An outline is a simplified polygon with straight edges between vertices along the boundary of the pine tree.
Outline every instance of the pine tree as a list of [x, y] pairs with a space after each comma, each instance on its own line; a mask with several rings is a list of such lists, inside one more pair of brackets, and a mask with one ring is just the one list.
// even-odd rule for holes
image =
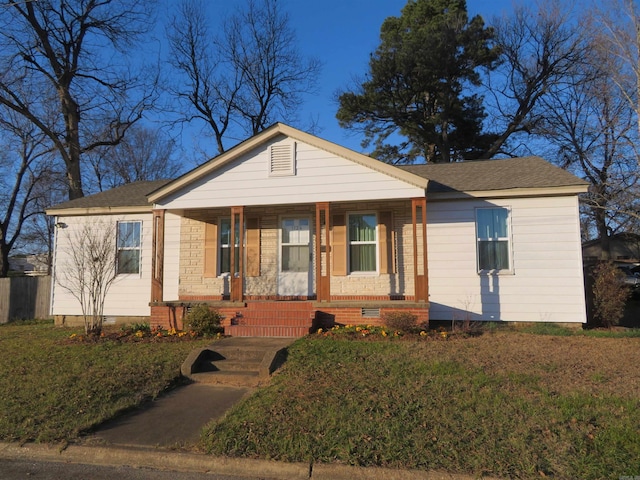
[[481, 95], [469, 94], [469, 87], [480, 85], [479, 67], [494, 68], [499, 55], [498, 49], [492, 44], [494, 30], [485, 27], [483, 19], [478, 15], [469, 20], [465, 0], [411, 0], [403, 9], [400, 17], [389, 17], [383, 22], [380, 35], [381, 43], [371, 56], [367, 78], [356, 90], [340, 93], [337, 117], [342, 127], [364, 132], [365, 138], [364, 147], [374, 144], [373, 156], [390, 163], [411, 163], [421, 157], [427, 162], [447, 162], [478, 157], [493, 139], [482, 133], [482, 122], [485, 116]]

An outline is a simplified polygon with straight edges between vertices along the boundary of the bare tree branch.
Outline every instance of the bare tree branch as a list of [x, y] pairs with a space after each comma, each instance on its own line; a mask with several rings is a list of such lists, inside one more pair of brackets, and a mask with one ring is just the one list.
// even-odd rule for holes
[[[69, 195], [71, 199], [83, 196], [81, 160], [82, 153], [101, 145], [115, 145], [120, 142], [129, 125], [141, 119], [141, 110], [148, 108], [153, 92], [144, 92], [147, 81], [143, 76], [132, 75], [123, 63], [124, 55], [109, 57], [114, 52], [127, 53], [129, 49], [151, 25], [149, 12], [153, 9], [152, 1], [134, 0], [43, 0], [36, 2], [15, 3], [0, 11], [0, 103], [23, 116], [39, 128], [55, 146], [66, 167]], [[55, 111], [55, 121], [48, 124], [50, 111]], [[103, 138], [96, 138], [96, 132], [102, 132]], [[139, 98], [131, 104], [131, 95]], [[23, 88], [26, 83], [33, 88]], [[38, 92], [32, 91], [37, 84]]]

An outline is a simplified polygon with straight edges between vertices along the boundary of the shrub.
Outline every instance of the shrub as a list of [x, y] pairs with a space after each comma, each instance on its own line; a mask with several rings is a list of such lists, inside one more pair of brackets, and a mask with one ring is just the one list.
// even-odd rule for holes
[[217, 310], [211, 308], [205, 304], [200, 304], [190, 308], [184, 318], [184, 323], [185, 327], [194, 332], [200, 336], [213, 336], [221, 331], [220, 323], [223, 317]]
[[394, 330], [398, 330], [404, 332], [411, 332], [417, 328], [417, 316], [409, 312], [396, 311], [385, 313], [381, 317], [385, 325]]
[[141, 323], [135, 323], [131, 324], [129, 328], [134, 332], [141, 331], [144, 333], [150, 334], [151, 332], [151, 328], [149, 324], [150, 323], [143, 322]]
[[601, 262], [593, 269], [593, 292], [594, 318], [599, 325], [609, 328], [616, 323], [622, 318], [627, 300], [630, 294], [629, 288], [623, 282], [623, 278], [624, 274], [611, 262]]

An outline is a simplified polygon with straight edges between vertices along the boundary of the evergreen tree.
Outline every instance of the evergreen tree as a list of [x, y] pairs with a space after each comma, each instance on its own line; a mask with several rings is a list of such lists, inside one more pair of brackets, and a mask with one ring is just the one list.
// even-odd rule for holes
[[480, 85], [479, 67], [494, 68], [499, 55], [498, 49], [492, 43], [494, 31], [485, 27], [483, 19], [478, 15], [469, 20], [465, 0], [409, 0], [400, 17], [389, 17], [383, 22], [380, 35], [381, 43], [371, 56], [367, 78], [356, 90], [340, 93], [337, 117], [342, 127], [362, 131], [365, 135], [364, 147], [374, 144], [373, 156], [389, 163], [410, 163], [421, 157], [427, 162], [448, 162], [479, 157], [491, 142], [490, 135], [482, 135], [482, 122], [485, 116], [482, 97], [476, 94], [468, 94], [470, 87]]

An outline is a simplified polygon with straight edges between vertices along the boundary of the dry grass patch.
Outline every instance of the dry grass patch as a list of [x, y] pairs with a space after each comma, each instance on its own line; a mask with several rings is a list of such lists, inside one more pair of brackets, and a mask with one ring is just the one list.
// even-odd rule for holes
[[413, 355], [424, 360], [454, 361], [481, 369], [486, 373], [498, 375], [518, 375], [535, 377], [540, 386], [551, 394], [588, 393], [596, 396], [609, 395], [632, 398], [640, 398], [640, 358], [640, 338], [595, 338], [583, 336], [569, 336], [533, 335], [524, 333], [498, 332], [461, 340], [456, 339], [446, 343], [438, 342], [426, 344], [414, 343], [410, 349]]
[[272, 384], [232, 410], [220, 423], [210, 425], [202, 437], [202, 448], [210, 453], [309, 462], [334, 462], [356, 465], [433, 470], [511, 478], [602, 479], [637, 474], [640, 455], [640, 403], [637, 393], [640, 339], [622, 339], [557, 337], [500, 331], [475, 338], [461, 338], [444, 341], [359, 341], [314, 336], [299, 341], [290, 348], [288, 362]]

